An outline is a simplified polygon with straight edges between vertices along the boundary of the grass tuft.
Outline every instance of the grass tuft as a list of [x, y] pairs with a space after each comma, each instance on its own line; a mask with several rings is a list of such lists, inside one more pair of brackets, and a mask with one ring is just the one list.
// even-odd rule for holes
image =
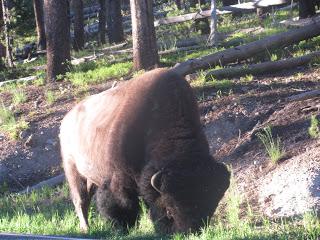
[[22, 89], [17, 89], [13, 91], [12, 100], [13, 104], [16, 106], [27, 101], [27, 97], [25, 93]]
[[4, 106], [4, 104], [2, 104], [2, 105], [0, 108], [0, 131], [1, 131], [9, 135], [9, 137], [13, 139], [17, 139], [18, 137], [19, 132], [20, 132], [28, 128], [28, 123], [22, 119], [21, 119], [17, 121], [14, 115], [13, 111], [12, 111]]
[[50, 105], [51, 105], [55, 102], [57, 97], [56, 96], [56, 95], [53, 91], [49, 90], [45, 93], [46, 102]]
[[310, 123], [310, 127], [308, 128], [308, 132], [311, 138], [318, 138], [320, 135], [319, 125], [319, 121], [316, 116], [312, 115], [311, 118]]
[[275, 164], [284, 156], [284, 150], [282, 146], [281, 141], [279, 135], [275, 140], [272, 135], [272, 131], [270, 126], [269, 126], [265, 128], [260, 132], [256, 134], [258, 135], [257, 136], [263, 144], [269, 157], [270, 157], [272, 163]]

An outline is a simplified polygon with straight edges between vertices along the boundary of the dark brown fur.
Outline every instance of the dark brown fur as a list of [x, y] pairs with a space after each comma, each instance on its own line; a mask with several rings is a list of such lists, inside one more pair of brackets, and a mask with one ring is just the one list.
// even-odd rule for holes
[[[87, 230], [88, 226], [87, 218], [89, 202], [96, 187], [98, 187], [97, 198], [98, 208], [102, 214], [116, 223], [123, 226], [134, 224], [138, 216], [138, 196], [141, 196], [150, 209], [150, 214], [158, 229], [163, 232], [183, 232], [199, 229], [212, 215], [218, 203], [229, 185], [229, 173], [224, 165], [213, 160], [209, 153], [208, 144], [202, 129], [196, 101], [191, 88], [185, 80], [172, 71], [164, 69], [158, 69], [149, 72], [118, 87], [90, 97], [79, 104], [67, 114], [62, 123], [60, 137], [64, 169], [69, 183], [74, 204], [80, 220], [80, 225], [83, 230]], [[158, 185], [161, 194], [152, 187], [150, 181], [152, 176], [159, 171]]]

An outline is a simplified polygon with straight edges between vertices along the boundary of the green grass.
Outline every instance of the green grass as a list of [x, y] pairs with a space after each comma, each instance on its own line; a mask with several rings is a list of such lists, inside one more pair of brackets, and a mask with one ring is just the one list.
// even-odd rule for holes
[[226, 197], [225, 210], [219, 209], [211, 224], [209, 224], [198, 234], [175, 234], [171, 236], [160, 235], [154, 232], [154, 227], [148, 216], [146, 207], [141, 202], [141, 217], [137, 224], [126, 233], [114, 228], [111, 223], [102, 219], [97, 212], [93, 203], [91, 206], [89, 217], [90, 230], [88, 234], [81, 234], [79, 227], [79, 223], [75, 213], [73, 205], [70, 201], [68, 187], [64, 185], [54, 189], [47, 188], [27, 195], [10, 194], [0, 196], [0, 232], [9, 232], [51, 235], [78, 236], [90, 238], [115, 239], [171, 239], [178, 240], [187, 239], [194, 240], [215, 239], [219, 240], [246, 239], [305, 239], [316, 240], [320, 233], [320, 223], [315, 213], [309, 212], [300, 218], [277, 221], [274, 222], [262, 217], [258, 217], [252, 218], [248, 207], [246, 211], [240, 211], [240, 207], [242, 202], [242, 198], [237, 190], [236, 182], [232, 180], [230, 188]]
[[268, 155], [269, 156], [272, 163], [275, 164], [284, 156], [284, 150], [279, 137], [278, 135], [276, 139], [274, 139], [272, 135], [272, 131], [270, 126], [268, 126], [261, 131], [256, 134], [264, 146]]
[[123, 63], [118, 63], [111, 65], [99, 65], [96, 67], [92, 67], [90, 62], [90, 67], [86, 68], [88, 69], [83, 70], [84, 66], [83, 66], [79, 69], [77, 69], [68, 73], [67, 74], [67, 79], [74, 85], [78, 85], [76, 86], [88, 84], [99, 83], [112, 78], [120, 78], [125, 76], [129, 74], [132, 70], [132, 63], [130, 62], [125, 62]]
[[55, 93], [56, 92], [54, 92], [50, 90], [48, 90], [47, 92], [46, 90], [45, 96], [46, 102], [50, 105], [51, 105], [56, 101], [57, 97]]
[[17, 121], [14, 115], [14, 112], [5, 107], [3, 103], [0, 107], [0, 131], [5, 133], [9, 135], [9, 137], [13, 139], [17, 139], [18, 137], [19, 132], [20, 132], [28, 128], [28, 123], [22, 119], [18, 120]]
[[27, 101], [27, 97], [25, 91], [24, 93], [23, 89], [15, 89], [12, 93], [12, 101], [14, 105], [18, 105]]
[[309, 136], [312, 138], [318, 138], [320, 136], [319, 121], [315, 115], [312, 115], [311, 118], [310, 123], [310, 127], [308, 129]]

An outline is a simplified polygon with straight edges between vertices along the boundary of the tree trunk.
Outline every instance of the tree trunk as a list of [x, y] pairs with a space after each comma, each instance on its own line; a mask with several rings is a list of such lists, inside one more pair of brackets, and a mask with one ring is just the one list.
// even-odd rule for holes
[[238, 0], [222, 0], [223, 7], [224, 6], [228, 6], [238, 4]]
[[123, 41], [124, 41], [123, 22], [122, 20], [121, 7], [119, 0], [106, 0], [108, 1], [107, 8], [107, 32], [110, 44], [111, 43], [119, 43]]
[[35, 17], [36, 23], [36, 28], [38, 40], [37, 41], [37, 48], [40, 50], [45, 50], [46, 48], [46, 38], [45, 34], [44, 17], [43, 4], [43, 0], [33, 0], [33, 4]]
[[68, 0], [45, 0], [44, 4], [45, 18], [45, 22], [47, 45], [47, 82], [52, 82], [56, 80], [58, 75], [62, 75], [65, 74], [68, 68], [68, 63], [70, 60], [70, 20], [68, 16]]
[[84, 45], [84, 28], [83, 9], [83, 1], [81, 0], [72, 0], [71, 3], [71, 8], [73, 9], [74, 15], [74, 34], [73, 47], [75, 51], [78, 51], [83, 49]]
[[299, 0], [299, 18], [301, 19], [311, 17], [315, 15], [316, 14], [315, 7], [315, 0]]
[[153, 7], [153, 0], [130, 0], [131, 5], [132, 29], [133, 48], [134, 68], [136, 70], [146, 69], [147, 70], [155, 67], [158, 65], [159, 59], [156, 42], [155, 30], [154, 26]]
[[277, 34], [243, 45], [221, 51], [201, 58], [188, 60], [188, 61], [176, 64], [175, 69], [178, 73], [182, 75], [186, 75], [194, 72], [201, 69], [206, 69], [211, 68], [218, 65], [223, 65], [229, 63], [247, 59], [253, 56], [258, 53], [262, 52], [268, 49], [275, 47], [280, 48], [320, 35], [320, 23], [314, 23], [299, 29], [295, 29], [285, 32]]
[[182, 5], [181, 0], [175, 0], [175, 3], [178, 9], [181, 10], [182, 9]]
[[255, 76], [267, 73], [271, 73], [288, 69], [292, 69], [296, 67], [308, 64], [315, 59], [320, 58], [320, 51], [315, 52], [304, 56], [276, 61], [265, 62], [257, 64], [254, 64], [247, 66], [234, 67], [221, 69], [212, 71], [206, 74], [206, 78], [208, 81], [212, 77], [216, 79], [232, 78], [237, 77], [237, 78], [243, 76], [250, 74]]
[[3, 16], [2, 5], [2, 1], [0, 0], [0, 5], [1, 3], [0, 8], [0, 31], [2, 31], [2, 29], [1, 29], [3, 25]]
[[6, 47], [6, 63], [8, 66], [9, 67], [14, 67], [13, 59], [12, 55], [12, 51], [10, 35], [10, 21], [9, 14], [8, 1], [6, 0], [2, 0], [2, 6], [4, 30], [5, 39]]
[[99, 14], [99, 43], [101, 44], [105, 44], [106, 42], [106, 1], [108, 0], [99, 0], [100, 7]]
[[208, 41], [209, 45], [213, 46], [214, 45], [216, 44], [217, 40], [217, 15], [216, 0], [211, 0], [211, 16], [210, 31], [210, 35]]

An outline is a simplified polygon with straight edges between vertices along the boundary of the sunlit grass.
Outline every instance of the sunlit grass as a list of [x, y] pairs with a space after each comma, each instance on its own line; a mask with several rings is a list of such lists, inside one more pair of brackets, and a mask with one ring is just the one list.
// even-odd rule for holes
[[[243, 199], [239, 194], [235, 180], [232, 178], [230, 187], [225, 198], [225, 210], [220, 210], [216, 213], [213, 221], [201, 230], [200, 234], [175, 234], [172, 236], [160, 235], [155, 232], [153, 224], [148, 216], [148, 211], [145, 205], [141, 202], [141, 217], [135, 227], [129, 229], [128, 233], [119, 230], [112, 226], [112, 223], [101, 218], [92, 203], [90, 211], [89, 218], [90, 230], [88, 234], [82, 234], [79, 229], [79, 222], [74, 210], [74, 207], [70, 200], [68, 188], [66, 184], [54, 189], [47, 188], [27, 195], [11, 194], [0, 197], [0, 232], [30, 233], [34, 234], [53, 235], [78, 236], [90, 238], [111, 239], [173, 239], [177, 240], [188, 239], [192, 240], [215, 239], [297, 239], [307, 239], [316, 240], [320, 233], [320, 229], [319, 220], [314, 212], [308, 212], [300, 219], [292, 220], [284, 220], [277, 222], [273, 222], [261, 216], [253, 217], [248, 207], [246, 212], [240, 210], [242, 205]], [[259, 225], [254, 224], [260, 221]]]
[[17, 139], [18, 137], [19, 132], [20, 132], [28, 128], [28, 124], [25, 120], [21, 119], [17, 120], [15, 116], [14, 117], [14, 112], [8, 108], [4, 106], [3, 102], [1, 105], [0, 103], [0, 131], [5, 133], [8, 134], [9, 137], [13, 139]]
[[111, 65], [104, 66], [100, 66], [96, 68], [90, 69], [92, 68], [87, 69], [86, 68], [84, 72], [83, 69], [82, 69], [78, 71], [74, 71], [67, 73], [67, 79], [74, 85], [81, 85], [93, 83], [97, 83], [113, 78], [120, 78], [129, 74], [132, 70], [132, 63], [130, 62], [125, 62], [123, 63], [119, 63]]
[[273, 138], [272, 133], [271, 127], [270, 126], [265, 128], [262, 131], [257, 133], [257, 136], [263, 144], [268, 155], [269, 156], [272, 163], [275, 164], [284, 156], [284, 150], [279, 136], [278, 135], [276, 139]]

